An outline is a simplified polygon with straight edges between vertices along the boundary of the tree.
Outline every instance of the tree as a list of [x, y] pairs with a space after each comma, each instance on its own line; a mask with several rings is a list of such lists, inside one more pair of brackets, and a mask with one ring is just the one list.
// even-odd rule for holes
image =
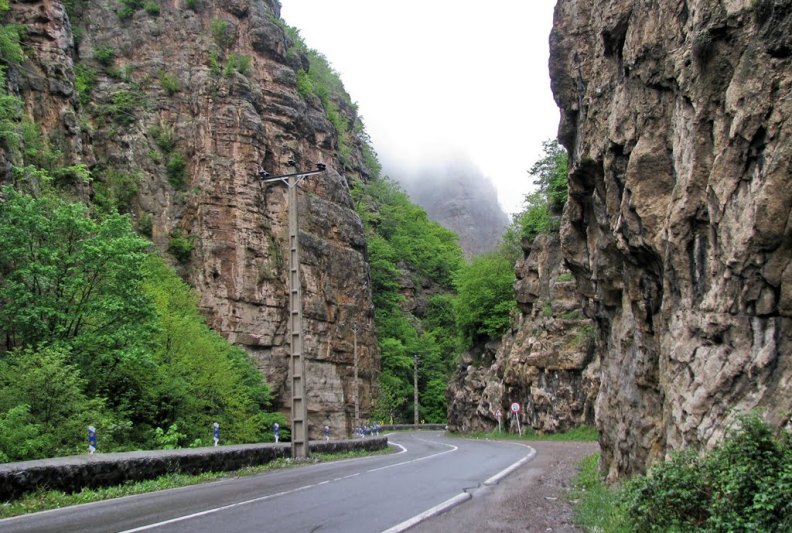
[[497, 251], [473, 258], [471, 263], [459, 271], [455, 283], [458, 293], [456, 307], [457, 325], [461, 333], [468, 342], [499, 336], [507, 329], [511, 319], [511, 312], [516, 306], [512, 287], [515, 277], [513, 263]]
[[0, 312], [0, 335], [4, 342], [0, 352], [0, 425], [18, 423], [23, 431], [25, 441], [13, 453], [0, 447], [0, 455], [18, 459], [72, 452], [84, 443], [84, 431], [89, 423], [98, 428], [104, 450], [192, 444], [205, 436], [214, 421], [222, 423], [226, 442], [250, 442], [263, 440], [272, 416], [265, 412], [270, 402], [269, 388], [246, 354], [209, 329], [199, 311], [195, 294], [162, 259], [150, 253], [150, 243], [136, 236], [127, 217], [113, 213], [94, 220], [85, 206], [58, 198], [47, 187], [38, 199], [5, 187], [0, 198]]
[[[380, 394], [375, 412], [383, 419], [411, 420], [413, 385], [413, 363], [416, 353], [422, 358], [419, 368], [419, 396], [423, 398], [430, 383], [446, 382], [449, 370], [458, 352], [459, 346], [453, 310], [453, 277], [463, 264], [463, 257], [456, 235], [430, 220], [423, 209], [413, 204], [397, 184], [388, 179], [376, 179], [353, 188], [353, 199], [367, 230], [368, 253], [380, 350], [382, 355], [382, 373], [380, 377]], [[406, 278], [417, 286], [433, 288], [422, 316], [414, 316], [402, 307], [406, 301], [401, 289]], [[445, 399], [435, 391], [430, 393], [432, 418], [437, 421], [445, 420]]]
[[515, 216], [513, 225], [520, 229], [516, 232], [521, 238], [532, 242], [539, 234], [554, 232], [558, 230], [560, 219], [566, 200], [568, 192], [568, 157], [566, 151], [553, 140], [543, 142], [544, 156], [532, 166], [529, 174], [534, 177], [534, 184], [538, 188], [533, 193], [526, 195], [524, 202], [525, 209]]
[[107, 417], [102, 399], [88, 398], [83, 392], [85, 384], [77, 367], [68, 363], [68, 354], [65, 349], [49, 347], [38, 351], [30, 349], [20, 350], [0, 361], [0, 430], [5, 425], [9, 435], [14, 435], [14, 439], [0, 439], [0, 456], [5, 455], [10, 460], [16, 460], [47, 456], [52, 453], [60, 454], [76, 452], [84, 442], [85, 428], [92, 423], [96, 424]]

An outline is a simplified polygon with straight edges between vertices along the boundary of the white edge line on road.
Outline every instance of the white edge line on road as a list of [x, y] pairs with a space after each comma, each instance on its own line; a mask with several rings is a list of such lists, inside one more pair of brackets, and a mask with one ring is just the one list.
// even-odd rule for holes
[[119, 533], [130, 533], [144, 531], [165, 525], [175, 523], [229, 509], [248, 504], [266, 500], [312, 488], [317, 485], [313, 484], [294, 489], [249, 500], [240, 502], [187, 515], [156, 523], [150, 524], [136, 528], [123, 531]]
[[[120, 532], [121, 533], [133, 533], [153, 529], [165, 525], [175, 523], [210, 514], [234, 508], [240, 506], [267, 500], [305, 490], [328, 483], [330, 481], [323, 481], [318, 483], [299, 487], [294, 489], [273, 494], [228, 505], [206, 510], [200, 512], [182, 516], [156, 523], [146, 525]], [[334, 482], [354, 477], [359, 476], [360, 472], [331, 480]], [[404, 446], [394, 443], [389, 443], [402, 449], [398, 453], [397, 451], [396, 455], [406, 452], [407, 450]], [[450, 450], [418, 459], [419, 460], [436, 456], [453, 451], [458, 447], [454, 447], [454, 450]], [[414, 462], [416, 460], [399, 463], [391, 466], [396, 466]], [[375, 471], [380, 469], [366, 471], [369, 472]]]
[[521, 466], [532, 459], [536, 454], [536, 450], [532, 447], [524, 445], [530, 449], [529, 453], [524, 457], [493, 476], [484, 481], [484, 485], [488, 486], [496, 484], [502, 479]]
[[[450, 447], [451, 449], [434, 454], [390, 465], [367, 470], [366, 473], [375, 472], [392, 468], [412, 463], [421, 461], [442, 455], [456, 451], [458, 447], [454, 445], [432, 441], [428, 441], [417, 438], [415, 439], [424, 442], [429, 442], [435, 444], [439, 444]], [[394, 445], [402, 447], [406, 452], [406, 448], [393, 442]]]
[[[440, 504], [384, 531], [383, 533], [399, 533], [408, 529], [423, 521], [443, 513], [449, 509], [466, 501], [472, 498], [471, 493], [463, 492]], [[533, 447], [526, 445], [521, 445], [530, 449], [529, 453], [524, 457], [488, 479], [483, 484], [488, 486], [496, 484], [502, 479], [527, 462], [534, 458], [536, 451]], [[440, 453], [448, 453], [448, 451]]]
[[463, 492], [440, 504], [384, 531], [383, 533], [398, 533], [406, 530], [427, 519], [442, 513], [451, 508], [459, 504], [472, 498], [468, 492]]

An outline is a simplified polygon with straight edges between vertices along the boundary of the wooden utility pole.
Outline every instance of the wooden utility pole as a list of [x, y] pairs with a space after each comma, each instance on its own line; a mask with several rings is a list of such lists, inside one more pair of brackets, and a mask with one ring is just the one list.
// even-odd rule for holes
[[419, 424], [419, 404], [418, 381], [418, 367], [419, 357], [416, 352], [414, 355], [414, 424], [417, 425]]
[[354, 374], [354, 391], [353, 395], [354, 403], [354, 428], [360, 427], [359, 404], [359, 375], [357, 343], [357, 337], [358, 327], [355, 323], [352, 328], [354, 337], [353, 338]]

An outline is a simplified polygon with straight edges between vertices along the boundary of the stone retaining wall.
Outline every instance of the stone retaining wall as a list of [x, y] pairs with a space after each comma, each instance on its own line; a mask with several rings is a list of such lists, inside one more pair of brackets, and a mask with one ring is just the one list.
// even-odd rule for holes
[[[7, 501], [41, 488], [75, 492], [87, 487], [91, 488], [121, 484], [127, 481], [136, 481], [154, 478], [167, 473], [181, 473], [194, 474], [210, 471], [229, 471], [250, 466], [262, 465], [278, 458], [290, 457], [290, 443], [267, 443], [188, 449], [142, 451], [62, 457], [5, 464], [0, 464], [0, 501]], [[358, 450], [374, 451], [386, 448], [389, 443], [385, 436], [364, 439], [310, 442], [310, 452], [335, 453]]]

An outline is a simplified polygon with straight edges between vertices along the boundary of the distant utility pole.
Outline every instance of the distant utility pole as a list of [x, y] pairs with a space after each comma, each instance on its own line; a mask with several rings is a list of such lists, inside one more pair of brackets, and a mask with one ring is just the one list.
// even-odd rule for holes
[[414, 355], [414, 424], [417, 425], [419, 424], [419, 405], [418, 382], [418, 368], [419, 356], [416, 352]]
[[354, 392], [353, 396], [354, 402], [354, 428], [360, 427], [359, 404], [359, 375], [357, 343], [357, 336], [358, 328], [357, 324], [353, 324], [352, 328], [354, 337], [353, 338], [354, 374]]
[[[292, 398], [291, 407], [292, 424], [291, 433], [292, 442], [291, 449], [293, 458], [305, 458], [309, 456], [309, 440], [307, 410], [307, 400], [305, 392], [306, 379], [305, 362], [302, 351], [302, 296], [300, 276], [300, 261], [297, 192], [297, 187], [305, 178], [323, 173], [326, 168], [324, 164], [318, 163], [316, 171], [300, 172], [277, 176], [271, 176], [262, 169], [258, 173], [264, 184], [279, 181], [287, 185], [288, 189], [289, 266], [289, 285], [290, 367]], [[297, 164], [291, 159], [288, 166], [294, 168]]]

